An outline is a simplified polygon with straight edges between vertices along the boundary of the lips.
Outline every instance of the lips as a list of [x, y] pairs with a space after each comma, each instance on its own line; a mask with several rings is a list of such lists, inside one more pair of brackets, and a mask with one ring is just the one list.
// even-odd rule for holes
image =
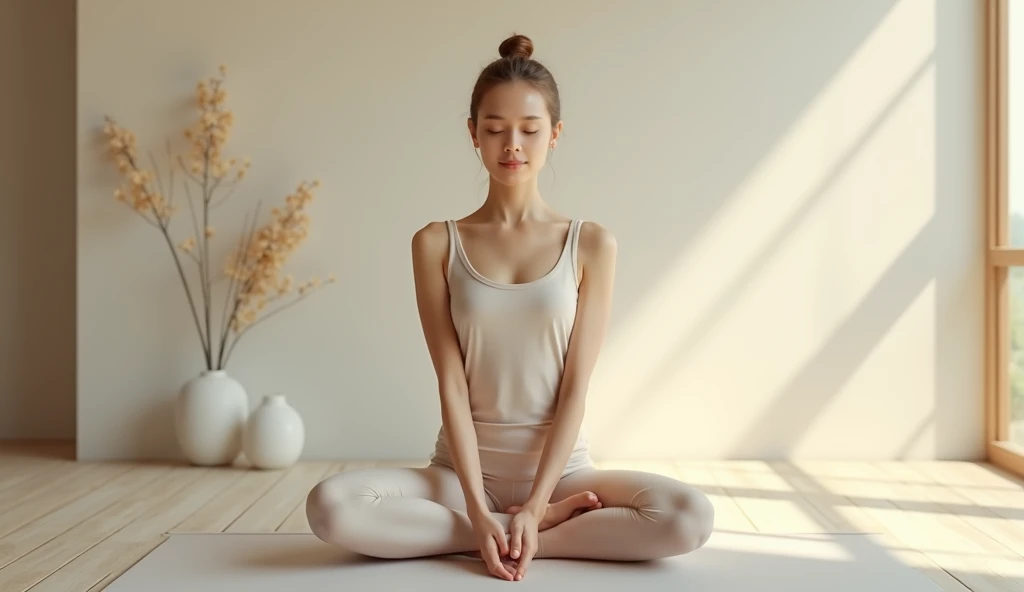
[[513, 161], [505, 161], [499, 162], [500, 165], [512, 169], [517, 168], [525, 164], [525, 161], [511, 160]]

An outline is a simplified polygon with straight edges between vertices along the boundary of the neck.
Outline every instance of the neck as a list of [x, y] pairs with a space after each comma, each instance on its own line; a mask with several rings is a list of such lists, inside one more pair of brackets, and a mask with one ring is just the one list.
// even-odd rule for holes
[[539, 192], [536, 177], [530, 182], [512, 186], [502, 185], [491, 178], [487, 197], [480, 210], [485, 216], [501, 223], [515, 224], [533, 218], [547, 211], [547, 207]]

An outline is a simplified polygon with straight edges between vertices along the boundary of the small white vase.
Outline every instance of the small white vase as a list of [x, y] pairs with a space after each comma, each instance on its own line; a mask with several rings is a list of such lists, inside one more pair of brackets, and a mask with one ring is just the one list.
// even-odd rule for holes
[[262, 404], [251, 413], [247, 422], [243, 440], [243, 449], [246, 456], [257, 469], [279, 469], [288, 467], [298, 461], [304, 446], [305, 434], [304, 426], [301, 416], [287, 401], [284, 394], [273, 394], [264, 396]]
[[242, 441], [249, 405], [247, 393], [241, 384], [232, 378], [223, 370], [205, 371], [199, 376], [190, 380], [181, 388], [176, 402], [175, 415], [175, 429], [180, 448], [190, 463], [201, 466], [218, 466], [231, 464], [242, 451]]

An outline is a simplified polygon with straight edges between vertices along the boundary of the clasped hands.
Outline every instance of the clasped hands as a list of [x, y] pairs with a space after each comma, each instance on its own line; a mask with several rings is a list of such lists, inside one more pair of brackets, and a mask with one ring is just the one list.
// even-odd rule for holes
[[513, 515], [507, 534], [503, 525], [489, 511], [481, 510], [470, 515], [481, 556], [492, 576], [509, 581], [521, 581], [525, 576], [528, 568], [538, 549], [539, 533], [558, 525], [584, 512], [601, 508], [601, 502], [593, 492], [583, 492], [558, 502], [541, 505], [528, 502], [522, 506], [510, 506], [505, 513]]

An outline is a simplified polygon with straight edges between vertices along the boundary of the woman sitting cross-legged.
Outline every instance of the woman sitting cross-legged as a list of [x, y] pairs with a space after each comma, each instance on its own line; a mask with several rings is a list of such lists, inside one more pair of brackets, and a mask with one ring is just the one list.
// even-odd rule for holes
[[481, 207], [462, 219], [429, 223], [414, 234], [411, 243], [415, 289], [422, 328], [438, 382], [443, 421], [427, 468], [380, 468], [343, 472], [321, 481], [307, 496], [307, 514], [311, 530], [323, 541], [379, 558], [407, 558], [459, 553], [478, 553], [494, 576], [508, 580], [522, 580], [534, 558], [574, 558], [627, 561], [648, 560], [684, 554], [704, 546], [715, 523], [712, 503], [697, 489], [672, 478], [647, 472], [596, 469], [581, 429], [589, 380], [605, 336], [611, 306], [617, 246], [614, 236], [601, 225], [559, 215], [539, 195], [537, 177], [562, 130], [557, 87], [549, 71], [532, 57], [532, 43], [524, 36], [513, 36], [500, 45], [500, 57], [483, 70], [471, 97], [469, 134], [490, 177], [489, 194]]

